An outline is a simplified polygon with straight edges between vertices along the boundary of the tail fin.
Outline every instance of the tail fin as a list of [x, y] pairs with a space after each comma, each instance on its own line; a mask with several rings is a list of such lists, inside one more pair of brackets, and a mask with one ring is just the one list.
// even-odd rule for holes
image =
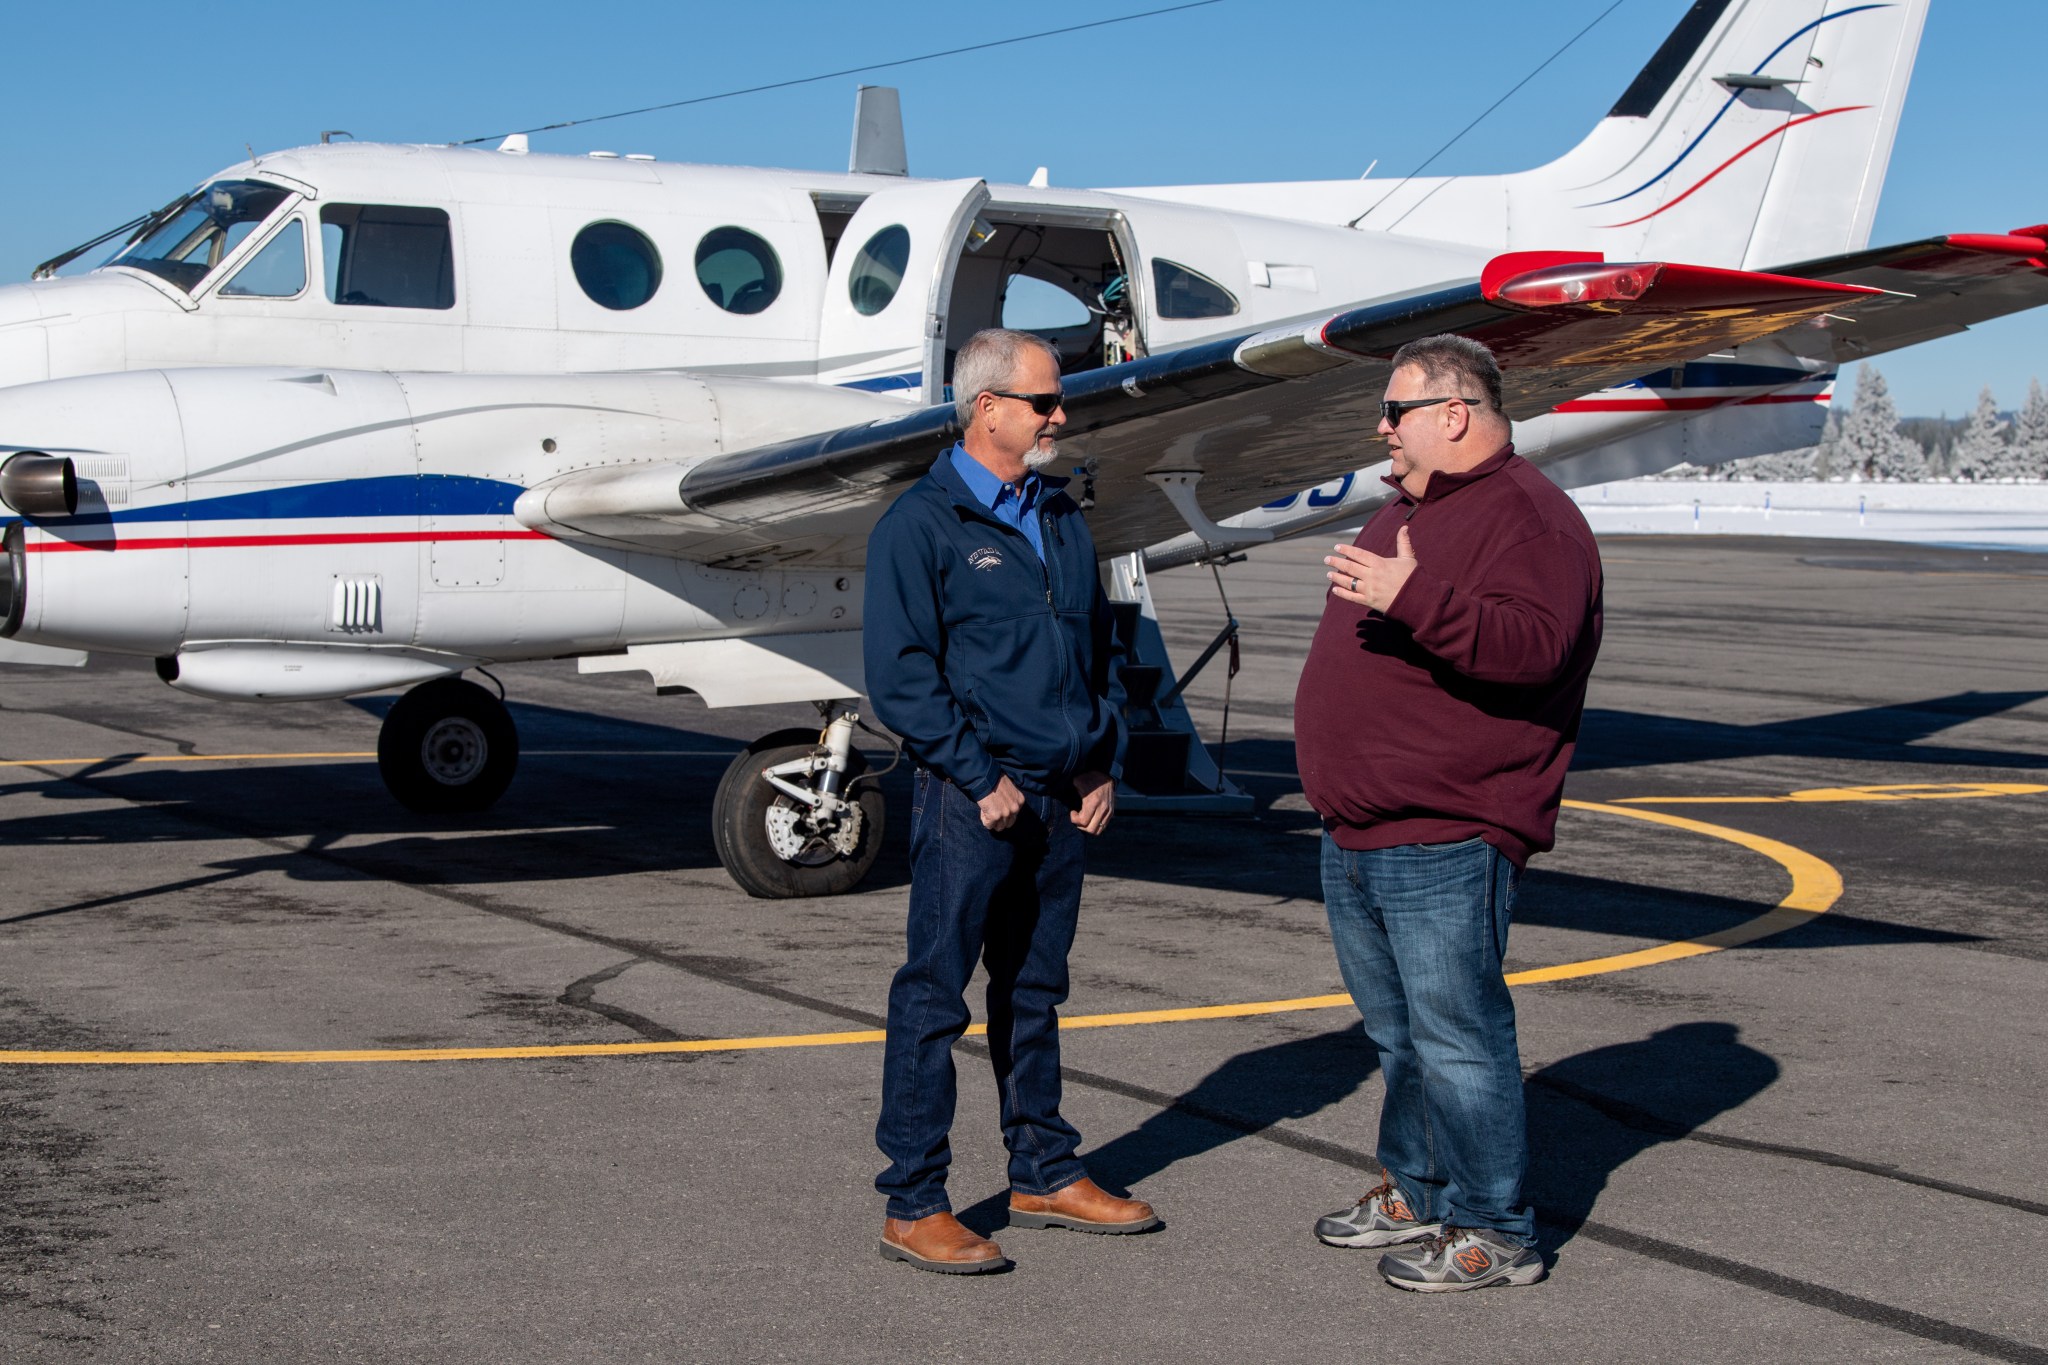
[[1472, 220], [1492, 221], [1509, 249], [1570, 246], [1602, 249], [1610, 259], [1664, 259], [1756, 269], [1866, 246], [1929, 0], [1697, 0], [1609, 113], [1575, 149], [1546, 166], [1511, 176], [1408, 182], [1358, 220], [1357, 227], [1471, 241], [1485, 232]]

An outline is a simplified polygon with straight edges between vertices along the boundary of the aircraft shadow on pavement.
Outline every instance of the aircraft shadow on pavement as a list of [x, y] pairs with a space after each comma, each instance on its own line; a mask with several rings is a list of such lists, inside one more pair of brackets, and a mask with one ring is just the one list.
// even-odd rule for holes
[[[54, 780], [41, 774], [0, 783], [0, 796], [35, 797], [50, 805], [0, 804], [0, 842], [22, 846], [206, 842], [234, 836], [317, 840], [312, 854], [277, 853], [210, 863], [216, 881], [275, 869], [305, 881], [367, 874], [410, 884], [454, 885], [567, 880], [640, 872], [716, 868], [710, 833], [713, 794], [740, 742], [726, 736], [554, 708], [512, 703], [523, 741], [520, 771], [504, 798], [488, 812], [432, 816], [405, 810], [388, 795], [373, 761], [243, 765], [137, 765], [129, 753]], [[900, 768], [880, 779], [890, 798], [890, 831], [865, 889], [907, 885], [908, 774]], [[372, 713], [388, 708], [391, 697], [353, 703]], [[550, 749], [620, 751], [617, 755], [536, 752]], [[304, 747], [334, 747], [327, 737]], [[186, 886], [182, 876], [160, 890]]]
[[2048, 754], [1938, 746], [1923, 741], [1966, 722], [2010, 711], [2048, 697], [2048, 691], [1968, 692], [1941, 697], [1748, 726], [1635, 712], [1595, 709], [1586, 711], [1573, 769], [1589, 771], [1755, 757], [1792, 757], [1990, 768], [2036, 768], [2048, 766]]
[[[1967, 722], [2005, 713], [2048, 698], [2048, 691], [1972, 692], [1748, 726], [1665, 715], [1595, 708], [1586, 711], [1572, 768], [1577, 772], [1760, 757], [1791, 757], [2001, 769], [2048, 767], [2048, 753], [1938, 746], [1924, 741]], [[1269, 737], [1231, 740], [1223, 763], [1233, 778], [1268, 804], [1280, 794], [1300, 790], [1294, 743]], [[1315, 822], [1313, 812], [1294, 812], [1300, 825]]]
[[[1537, 1208], [1542, 1245], [1553, 1251], [1582, 1227], [1617, 1171], [1653, 1147], [1676, 1141], [1746, 1104], [1777, 1081], [1781, 1068], [1771, 1056], [1741, 1041], [1739, 1026], [1723, 1021], [1696, 1021], [1665, 1028], [1644, 1039], [1602, 1047], [1564, 1058], [1529, 1075], [1525, 1085], [1531, 1158], [1527, 1195]], [[1238, 1054], [1133, 1129], [1084, 1154], [1092, 1177], [1107, 1187], [1128, 1192], [1168, 1168], [1291, 1120], [1305, 1119], [1353, 1098], [1376, 1068], [1376, 1052], [1355, 1022], [1345, 1028]], [[1351, 1121], [1335, 1140], [1352, 1154], [1370, 1155], [1377, 1143], [1377, 1099], [1352, 1105]], [[1000, 1192], [961, 1214], [962, 1220], [986, 1234], [1002, 1227], [1006, 1195]], [[1334, 1186], [1303, 1192], [1303, 1223], [1346, 1196]]]

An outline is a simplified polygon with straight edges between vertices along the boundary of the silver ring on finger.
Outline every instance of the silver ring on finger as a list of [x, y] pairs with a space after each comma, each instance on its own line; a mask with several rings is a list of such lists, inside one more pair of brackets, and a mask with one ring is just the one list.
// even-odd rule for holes
[[1359, 590], [1358, 585], [1358, 581], [1355, 576], [1350, 579], [1350, 591], [1356, 594]]

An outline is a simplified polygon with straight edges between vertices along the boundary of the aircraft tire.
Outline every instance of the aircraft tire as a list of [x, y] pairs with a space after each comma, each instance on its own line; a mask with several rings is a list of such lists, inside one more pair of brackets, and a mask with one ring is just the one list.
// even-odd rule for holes
[[734, 759], [721, 779], [714, 798], [713, 841], [718, 858], [736, 883], [751, 896], [768, 900], [836, 895], [857, 887], [873, 866], [882, 845], [887, 805], [876, 783], [859, 781], [868, 766], [857, 750], [851, 756], [845, 791], [861, 812], [860, 832], [852, 854], [842, 854], [816, 839], [795, 862], [783, 859], [770, 842], [769, 821], [772, 810], [797, 808], [793, 801], [768, 784], [762, 774], [767, 768], [807, 756], [819, 748], [816, 730], [789, 729], [766, 735]]
[[516, 727], [503, 702], [486, 689], [459, 678], [442, 678], [419, 685], [402, 696], [385, 717], [378, 741], [378, 769], [389, 791], [407, 809], [426, 814], [469, 813], [489, 809], [507, 790], [518, 765], [519, 745]]

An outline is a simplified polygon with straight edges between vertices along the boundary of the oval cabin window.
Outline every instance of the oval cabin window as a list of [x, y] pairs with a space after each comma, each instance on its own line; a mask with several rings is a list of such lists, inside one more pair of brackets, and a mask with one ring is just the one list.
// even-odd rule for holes
[[909, 231], [901, 225], [892, 225], [875, 233], [859, 251], [849, 277], [850, 301], [857, 312], [865, 316], [877, 315], [888, 306], [899, 290], [907, 267], [911, 243]]
[[1168, 260], [1154, 258], [1153, 267], [1157, 314], [1163, 319], [1199, 319], [1230, 316], [1239, 311], [1238, 300], [1219, 283], [1189, 268]]
[[593, 302], [617, 312], [641, 307], [653, 297], [662, 282], [662, 262], [652, 242], [638, 230], [619, 222], [599, 222], [583, 227], [574, 240], [571, 253], [572, 267], [580, 287]]
[[696, 274], [706, 295], [723, 310], [737, 314], [756, 314], [768, 308], [779, 295], [783, 280], [779, 259], [770, 244], [758, 235], [738, 227], [720, 227], [704, 236], [696, 251]]

